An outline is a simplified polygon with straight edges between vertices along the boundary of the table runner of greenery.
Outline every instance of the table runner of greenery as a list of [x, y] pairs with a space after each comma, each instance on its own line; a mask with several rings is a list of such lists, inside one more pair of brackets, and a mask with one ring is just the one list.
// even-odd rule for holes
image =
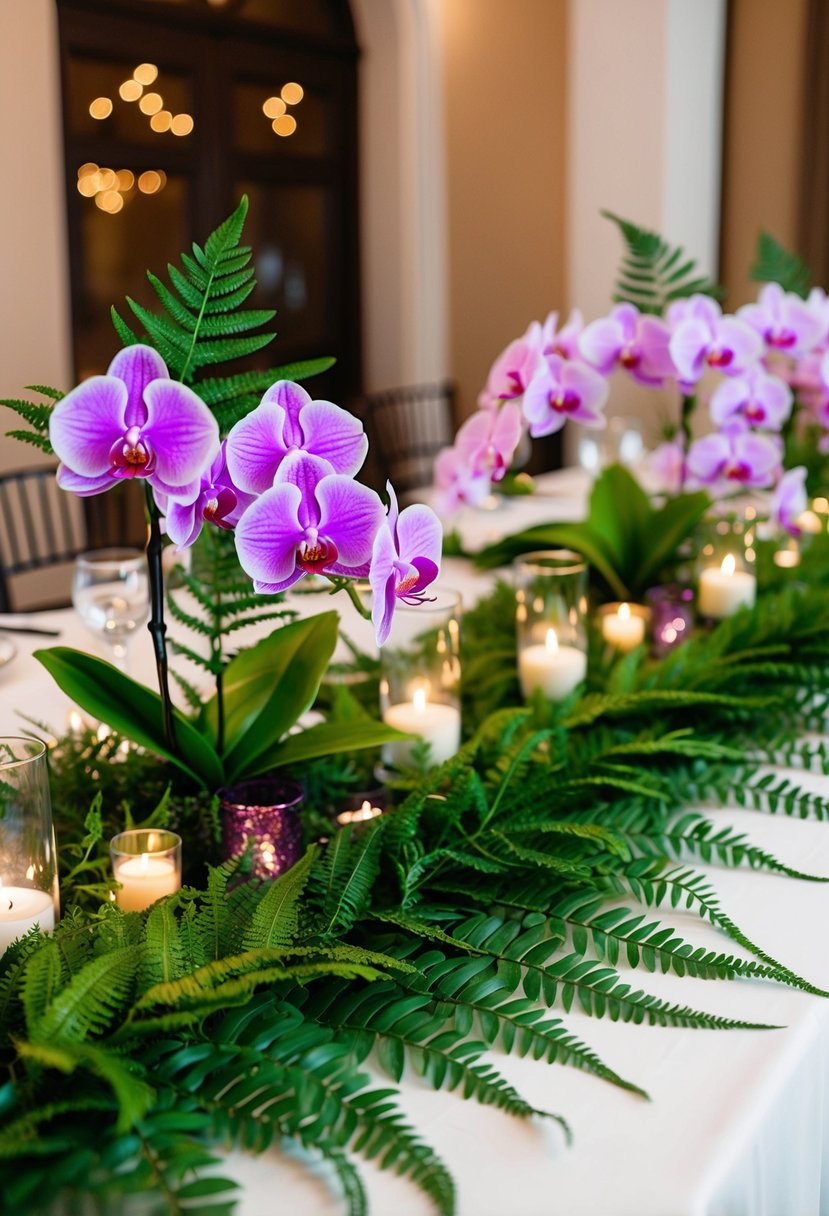
[[[0, 1180], [6, 1212], [48, 1212], [75, 1201], [110, 1212], [131, 1193], [152, 1191], [158, 1212], [232, 1212], [235, 1183], [222, 1174], [216, 1147], [233, 1142], [257, 1152], [286, 1137], [334, 1164], [350, 1214], [367, 1210], [357, 1162], [363, 1157], [408, 1176], [443, 1214], [455, 1210], [454, 1182], [436, 1152], [409, 1128], [392, 1084], [378, 1083], [364, 1068], [368, 1058], [395, 1083], [410, 1069], [439, 1086], [526, 1118], [543, 1117], [501, 1076], [487, 1052], [491, 1047], [581, 1069], [641, 1096], [634, 1077], [620, 1077], [568, 1029], [566, 1014], [576, 1004], [594, 1017], [723, 1031], [743, 1023], [650, 996], [615, 970], [620, 956], [636, 969], [729, 980], [747, 976], [819, 991], [744, 935], [692, 859], [769, 869], [802, 880], [826, 880], [795, 871], [695, 806], [731, 802], [763, 811], [826, 818], [829, 802], [761, 765], [829, 769], [827, 749], [800, 741], [808, 728], [822, 728], [829, 699], [828, 540], [817, 537], [792, 585], [769, 587], [757, 604], [655, 664], [634, 653], [604, 671], [595, 663], [590, 688], [562, 706], [516, 703], [512, 592], [503, 585], [465, 618], [465, 711], [472, 734], [455, 759], [415, 779], [396, 810], [358, 832], [345, 827], [272, 885], [240, 881], [237, 861], [211, 869], [203, 886], [190, 886], [141, 914], [124, 914], [105, 900], [108, 834], [152, 795], [160, 800], [151, 821], [174, 823], [210, 852], [212, 803], [144, 753], [114, 763], [119, 739], [85, 734], [65, 739], [54, 755], [54, 789], [66, 910], [52, 938], [31, 932], [0, 961], [0, 1012], [6, 1080], [0, 1091]], [[659, 907], [691, 907], [724, 932], [721, 952], [695, 948], [659, 919]], [[354, 777], [347, 761], [304, 770], [317, 807], [337, 798]], [[341, 688], [334, 693], [340, 715], [361, 710]], [[735, 957], [733, 942], [754, 958]]]

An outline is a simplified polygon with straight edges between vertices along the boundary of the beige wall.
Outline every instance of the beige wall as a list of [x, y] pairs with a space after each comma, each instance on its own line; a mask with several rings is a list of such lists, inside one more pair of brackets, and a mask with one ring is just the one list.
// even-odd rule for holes
[[732, 8], [726, 99], [725, 145], [723, 182], [722, 279], [729, 290], [728, 306], [733, 308], [755, 297], [758, 288], [748, 280], [758, 230], [765, 228], [791, 249], [797, 245], [797, 199], [801, 145], [802, 61], [804, 54], [807, 0], [741, 0], [731, 0]]
[[442, 0], [449, 265], [449, 367], [458, 384], [461, 412], [471, 411], [491, 362], [508, 341], [522, 333], [528, 323], [564, 303], [565, 179], [566, 0]]

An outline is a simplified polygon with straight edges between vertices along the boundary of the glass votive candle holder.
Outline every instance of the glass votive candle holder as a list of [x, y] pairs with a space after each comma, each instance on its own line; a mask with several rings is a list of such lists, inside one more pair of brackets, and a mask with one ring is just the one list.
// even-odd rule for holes
[[620, 653], [628, 653], [644, 642], [647, 634], [647, 627], [650, 615], [649, 609], [643, 605], [630, 602], [607, 603], [600, 607], [597, 614], [599, 626], [604, 640]]
[[382, 750], [383, 765], [398, 768], [413, 766], [418, 746], [427, 747], [426, 758], [431, 765], [442, 764], [457, 752], [461, 743], [460, 666], [460, 639], [461, 597], [453, 590], [438, 587], [431, 592], [434, 598], [417, 605], [399, 605], [396, 609], [390, 637], [381, 650], [380, 707], [382, 719], [388, 725], [414, 737], [385, 743]]
[[58, 892], [57, 857], [51, 811], [46, 745], [39, 741], [18, 737], [0, 737], [0, 954], [36, 925], [44, 932], [53, 930], [59, 905]]
[[514, 562], [518, 667], [522, 694], [526, 699], [539, 689], [551, 701], [564, 701], [584, 679], [587, 667], [587, 647], [585, 623], [587, 608], [587, 567], [580, 555], [569, 549], [530, 552]]
[[688, 638], [691, 634], [694, 622], [694, 589], [677, 583], [650, 588], [644, 597], [651, 613], [650, 628], [653, 654], [657, 657], [664, 657]]
[[226, 859], [236, 856], [251, 848], [252, 875], [265, 879], [277, 877], [291, 868], [302, 856], [302, 825], [299, 813], [303, 803], [303, 790], [297, 783], [277, 777], [262, 777], [240, 782], [219, 792], [223, 848]]
[[757, 517], [753, 508], [748, 508], [743, 517], [723, 516], [710, 522], [699, 553], [698, 593], [697, 606], [700, 616], [712, 620], [723, 620], [733, 615], [743, 607], [753, 608], [756, 600], [757, 581], [754, 570], [756, 555], [754, 546]]
[[125, 912], [141, 912], [163, 897], [173, 894], [181, 888], [181, 837], [174, 832], [164, 829], [130, 829], [114, 836], [109, 844], [114, 879], [122, 885], [115, 891], [115, 901]]

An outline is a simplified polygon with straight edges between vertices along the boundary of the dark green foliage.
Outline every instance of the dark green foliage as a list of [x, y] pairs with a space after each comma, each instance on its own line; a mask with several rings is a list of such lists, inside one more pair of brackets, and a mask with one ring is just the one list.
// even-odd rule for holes
[[754, 281], [778, 283], [786, 291], [792, 292], [804, 298], [807, 296], [811, 282], [811, 274], [804, 262], [795, 254], [789, 251], [773, 236], [765, 231], [761, 231], [758, 236], [754, 259], [749, 275]]
[[22, 399], [0, 399], [0, 405], [6, 407], [15, 413], [28, 425], [28, 429], [22, 430], [17, 429], [6, 432], [8, 436], [36, 447], [48, 455], [54, 455], [49, 436], [49, 420], [53, 407], [64, 395], [58, 390], [46, 386], [30, 385], [27, 389], [47, 398], [47, 402], [39, 402]]
[[672, 301], [699, 293], [720, 298], [723, 294], [723, 290], [700, 273], [694, 259], [686, 256], [681, 248], [672, 246], [655, 232], [644, 229], [607, 211], [601, 211], [602, 215], [617, 225], [627, 248], [612, 298], [616, 302], [629, 302], [637, 306], [641, 312], [661, 315]]

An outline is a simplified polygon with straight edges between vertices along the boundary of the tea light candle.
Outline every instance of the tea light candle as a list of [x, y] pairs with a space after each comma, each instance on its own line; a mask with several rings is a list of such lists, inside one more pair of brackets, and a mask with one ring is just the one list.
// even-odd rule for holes
[[698, 607], [701, 615], [718, 621], [734, 615], [742, 606], [753, 607], [756, 599], [756, 578], [751, 572], [736, 569], [736, 560], [732, 553], [724, 557], [720, 567], [709, 567], [702, 570], [699, 580], [698, 597]]
[[125, 911], [142, 911], [161, 898], [179, 890], [181, 882], [175, 861], [168, 857], [156, 857], [149, 853], [143, 853], [134, 856], [122, 857], [115, 860], [113, 867], [115, 879], [123, 885], [116, 893], [116, 903]]
[[[620, 603], [615, 612], [609, 610], [602, 615], [600, 620], [604, 639], [624, 654], [631, 651], [643, 642], [645, 634], [645, 618], [642, 612], [632, 611], [629, 603]], [[614, 607], [609, 604], [608, 609]]]
[[45, 932], [51, 932], [55, 926], [55, 911], [52, 896], [47, 892], [34, 888], [0, 885], [0, 952], [5, 951], [13, 942], [26, 933], [36, 924]]
[[364, 823], [382, 815], [383, 809], [374, 805], [366, 798], [358, 809], [350, 810], [345, 810], [339, 813], [336, 817], [336, 822], [342, 826], [355, 823]]
[[[383, 719], [386, 724], [398, 730], [417, 735], [430, 747], [429, 757], [432, 764], [437, 765], [446, 761], [459, 750], [461, 739], [461, 717], [459, 709], [452, 705], [428, 700], [426, 687], [419, 687], [414, 690], [411, 702], [403, 702], [389, 706], [383, 713]], [[416, 745], [416, 740], [401, 740], [383, 744], [383, 758], [385, 763], [401, 767], [411, 763], [412, 750]]]
[[527, 646], [519, 652], [519, 671], [522, 694], [526, 699], [538, 688], [549, 700], [558, 701], [565, 699], [585, 677], [587, 664], [586, 654], [576, 647], [559, 644], [555, 629], [549, 627], [544, 643]]

